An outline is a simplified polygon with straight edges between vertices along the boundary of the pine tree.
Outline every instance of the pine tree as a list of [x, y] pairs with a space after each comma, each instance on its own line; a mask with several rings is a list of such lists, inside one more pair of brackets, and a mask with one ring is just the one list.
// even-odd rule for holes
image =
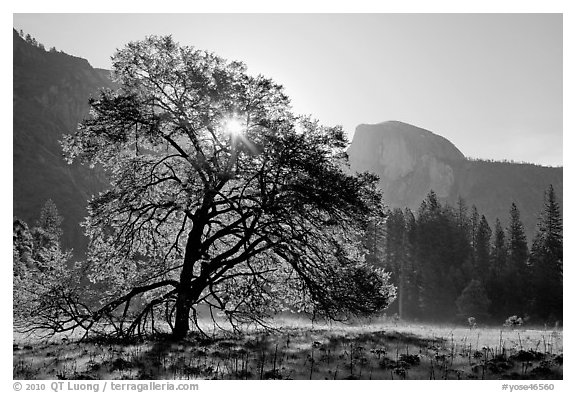
[[396, 312], [403, 318], [403, 313], [405, 286], [406, 253], [405, 226], [404, 215], [401, 209], [397, 208], [390, 212], [386, 221], [385, 232], [385, 251], [384, 253], [385, 269], [391, 273], [392, 283], [397, 286], [397, 299], [390, 306], [388, 311], [392, 313]]
[[478, 229], [480, 222], [480, 217], [476, 206], [474, 204], [472, 207], [472, 212], [470, 218], [470, 237], [472, 244], [471, 243], [473, 251], [474, 249], [473, 260], [473, 265], [476, 266], [475, 255], [476, 246], [477, 240], [477, 235]]
[[416, 258], [420, 271], [420, 307], [423, 317], [438, 321], [453, 318], [456, 313], [455, 299], [460, 292], [455, 280], [462, 275], [456, 265], [457, 261], [453, 247], [455, 230], [448, 210], [442, 208], [435, 193], [431, 191], [419, 209], [417, 220], [417, 237]]
[[506, 299], [506, 311], [511, 315], [523, 315], [528, 311], [529, 295], [529, 291], [528, 260], [529, 252], [524, 228], [520, 218], [520, 213], [515, 203], [512, 203], [510, 211], [510, 220], [508, 228], [508, 249], [507, 262], [505, 272], [505, 279], [506, 289], [505, 293]]
[[63, 220], [59, 213], [55, 203], [49, 198], [43, 207], [41, 211], [39, 220], [37, 220], [36, 225], [32, 230], [32, 235], [34, 243], [34, 249], [33, 258], [41, 269], [49, 269], [54, 268], [54, 256], [60, 254], [60, 239], [62, 235], [61, 225]]
[[14, 276], [20, 276], [25, 273], [26, 270], [34, 268], [35, 264], [32, 257], [33, 253], [33, 241], [31, 232], [26, 222], [20, 219], [15, 218], [13, 222], [13, 272]]
[[365, 261], [372, 265], [381, 267], [385, 265], [384, 245], [385, 241], [385, 220], [381, 217], [374, 217], [369, 220], [366, 231], [365, 237], [363, 242], [367, 252]]
[[562, 308], [563, 304], [563, 233], [562, 216], [553, 188], [551, 184], [545, 193], [543, 210], [539, 218], [536, 235], [531, 248], [530, 263], [532, 271], [533, 295], [533, 313], [541, 319], [549, 321], [562, 320], [563, 316]]
[[491, 250], [490, 257], [489, 279], [486, 284], [488, 295], [491, 301], [490, 312], [493, 317], [498, 320], [507, 317], [504, 307], [505, 305], [503, 301], [505, 295], [504, 291], [506, 286], [505, 279], [505, 274], [507, 262], [507, 253], [508, 255], [506, 236], [499, 219], [496, 219], [494, 230], [494, 243]]
[[408, 207], [404, 211], [405, 233], [405, 274], [403, 294], [403, 319], [412, 319], [420, 317], [419, 300], [420, 274], [420, 267], [417, 262], [416, 256], [417, 242], [417, 228], [416, 219], [412, 211]]
[[446, 239], [445, 244], [444, 257], [447, 262], [447, 274], [445, 278], [447, 281], [447, 289], [452, 292], [454, 297], [451, 302], [451, 304], [467, 285], [471, 279], [474, 279], [476, 275], [471, 273], [472, 252], [469, 233], [466, 229], [467, 225], [462, 226], [460, 223], [460, 212], [452, 208], [450, 205], [446, 204], [443, 209], [443, 214], [446, 225]]
[[[468, 209], [463, 198], [460, 197], [458, 201], [455, 216], [457, 231], [457, 238], [453, 245], [458, 259], [461, 263], [460, 269], [462, 272], [464, 285], [475, 277], [473, 260], [472, 245], [472, 233], [471, 229], [473, 221], [468, 214]], [[474, 206], [473, 215], [476, 208]]]
[[462, 197], [458, 197], [457, 208], [457, 220], [459, 228], [461, 228], [467, 231], [469, 226], [468, 208], [465, 201]]
[[36, 222], [36, 226], [41, 228], [47, 232], [57, 240], [59, 240], [62, 234], [61, 226], [63, 219], [60, 215], [56, 205], [52, 200], [53, 199], [48, 199], [45, 203], [41, 211], [39, 220]]
[[501, 279], [506, 265], [507, 255], [507, 245], [506, 236], [499, 219], [496, 219], [495, 227], [494, 232], [494, 243], [491, 252], [491, 269], [494, 273], [494, 275], [497, 279]]
[[492, 231], [484, 215], [482, 215], [480, 219], [476, 233], [476, 238], [474, 252], [475, 270], [476, 278], [480, 280], [483, 285], [487, 283], [490, 265], [490, 242]]

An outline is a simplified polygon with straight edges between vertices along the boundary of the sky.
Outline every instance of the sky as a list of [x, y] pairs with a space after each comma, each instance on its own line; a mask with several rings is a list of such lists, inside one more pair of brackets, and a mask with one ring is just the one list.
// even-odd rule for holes
[[563, 61], [563, 14], [371, 14], [13, 14], [13, 27], [30, 34], [47, 47], [53, 46], [70, 54], [86, 58], [94, 67], [111, 68], [111, 54], [129, 42], [150, 35], [171, 35], [181, 44], [211, 51], [227, 59], [244, 61], [250, 74], [262, 74], [283, 85], [296, 113], [312, 115], [326, 125], [342, 125], [351, 138], [358, 124], [397, 120], [425, 128], [450, 140], [467, 156], [486, 159], [509, 159], [553, 166], [563, 165], [562, 145], [563, 131]]

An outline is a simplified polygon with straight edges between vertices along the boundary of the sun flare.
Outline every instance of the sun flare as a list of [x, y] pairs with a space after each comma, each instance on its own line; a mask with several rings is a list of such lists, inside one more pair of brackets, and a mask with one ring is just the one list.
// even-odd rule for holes
[[241, 135], [244, 129], [244, 126], [239, 119], [231, 118], [227, 120], [226, 120], [224, 124], [224, 128], [226, 132], [233, 136]]

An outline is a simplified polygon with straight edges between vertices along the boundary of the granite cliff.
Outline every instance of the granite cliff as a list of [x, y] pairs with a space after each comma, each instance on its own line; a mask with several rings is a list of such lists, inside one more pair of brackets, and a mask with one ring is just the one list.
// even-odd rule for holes
[[391, 207], [408, 207], [416, 211], [429, 190], [434, 190], [442, 201], [455, 205], [461, 196], [469, 206], [476, 205], [480, 213], [485, 214], [492, 226], [498, 216], [505, 226], [508, 220], [508, 213], [511, 203], [515, 202], [520, 210], [527, 235], [531, 239], [542, 206], [544, 191], [550, 183], [556, 190], [561, 206], [563, 186], [562, 182], [563, 168], [542, 167], [537, 165], [475, 160], [469, 160], [448, 140], [427, 130], [397, 121], [389, 121], [373, 125], [363, 124], [358, 126], [348, 151], [351, 168], [356, 171], [369, 171], [379, 175], [384, 201]]

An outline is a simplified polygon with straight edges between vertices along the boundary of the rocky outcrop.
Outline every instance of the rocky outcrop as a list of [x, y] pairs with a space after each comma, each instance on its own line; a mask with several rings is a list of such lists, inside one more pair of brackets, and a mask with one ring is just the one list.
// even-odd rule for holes
[[481, 214], [485, 214], [492, 225], [497, 217], [507, 226], [509, 207], [513, 201], [517, 204], [521, 212], [527, 235], [530, 239], [534, 231], [543, 201], [543, 193], [550, 183], [556, 190], [561, 206], [563, 185], [562, 176], [563, 172], [562, 168], [543, 167], [538, 165], [501, 162], [467, 160], [461, 152], [448, 140], [427, 130], [397, 121], [390, 121], [372, 125], [364, 124], [358, 126], [348, 151], [351, 169], [359, 172], [368, 171], [379, 175], [384, 201], [391, 207], [408, 207], [416, 211], [429, 190], [434, 190], [442, 201], [455, 204], [460, 196], [470, 205], [476, 205]]
[[441, 197], [448, 197], [455, 183], [455, 167], [465, 161], [464, 155], [448, 140], [427, 130], [397, 121], [389, 121], [372, 125], [363, 124], [357, 127], [352, 143], [348, 151], [351, 167], [357, 171], [367, 171], [379, 174], [385, 201], [394, 206], [408, 206], [413, 207], [422, 201], [421, 195], [425, 195], [432, 188]]

